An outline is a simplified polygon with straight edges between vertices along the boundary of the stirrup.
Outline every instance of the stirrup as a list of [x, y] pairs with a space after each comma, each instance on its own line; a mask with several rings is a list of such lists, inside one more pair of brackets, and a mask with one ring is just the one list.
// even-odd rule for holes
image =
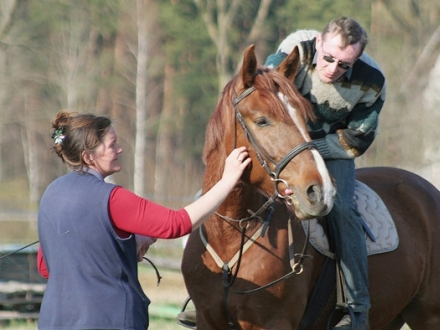
[[[354, 321], [354, 312], [351, 306], [348, 305], [347, 301], [346, 286], [344, 276], [341, 269], [338, 260], [336, 263], [336, 296], [337, 294], [336, 301], [337, 299], [335, 309], [331, 313], [327, 325], [327, 330], [332, 329], [331, 323], [332, 323], [334, 315], [337, 310], [343, 310], [343, 315], [349, 315], [352, 321]], [[352, 327], [354, 326], [352, 322]]]
[[196, 330], [196, 310], [193, 310], [185, 311], [188, 304], [191, 300], [192, 299], [188, 296], [182, 306], [181, 311], [177, 316], [177, 323], [182, 326], [191, 329]]
[[354, 320], [355, 322], [354, 312], [352, 308], [353, 307], [348, 306], [344, 307], [340, 306], [337, 306], [333, 312], [332, 312], [328, 322], [327, 329], [333, 329], [333, 327], [331, 327], [331, 322], [333, 318], [334, 314], [334, 312], [338, 309], [343, 309], [344, 311], [343, 317], [342, 318], [339, 322], [339, 323], [335, 325], [335, 327], [343, 320], [348, 316], [350, 318], [351, 322], [351, 329], [355, 328], [354, 327]]

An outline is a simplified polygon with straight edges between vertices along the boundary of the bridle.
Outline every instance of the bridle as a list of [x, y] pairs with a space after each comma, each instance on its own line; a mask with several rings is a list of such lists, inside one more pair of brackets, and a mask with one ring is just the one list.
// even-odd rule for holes
[[[256, 90], [253, 86], [247, 89], [237, 97], [234, 98], [233, 103], [235, 110], [235, 115], [237, 120], [240, 124], [247, 138], [255, 150], [257, 158], [261, 165], [266, 171], [274, 183], [274, 198], [285, 199], [288, 205], [292, 205], [292, 196], [285, 196], [280, 193], [278, 189], [278, 185], [281, 181], [287, 188], [289, 186], [286, 180], [279, 178], [281, 172], [292, 159], [305, 150], [318, 149], [313, 141], [307, 141], [300, 144], [291, 150], [277, 163], [259, 144], [246, 124], [239, 110], [238, 105], [240, 102]], [[268, 161], [276, 166], [273, 172], [267, 162]]]
[[[228, 320], [229, 329], [233, 330], [236, 329], [230, 313], [228, 309], [228, 302], [229, 292], [242, 295], [256, 292], [272, 286], [296, 274], [301, 274], [303, 270], [302, 263], [304, 259], [313, 257], [306, 254], [309, 237], [309, 228], [308, 228], [303, 249], [301, 253], [295, 254], [293, 250], [293, 239], [290, 216], [288, 222], [289, 250], [290, 260], [292, 271], [274, 281], [255, 289], [244, 291], [238, 291], [231, 289], [239, 271], [242, 255], [259, 236], [263, 236], [273, 214], [273, 204], [277, 198], [284, 199], [287, 205], [292, 205], [293, 196], [285, 196], [280, 193], [277, 186], [280, 182], [289, 187], [287, 181], [279, 177], [282, 171], [292, 159], [305, 150], [317, 149], [316, 145], [310, 140], [300, 144], [291, 150], [277, 163], [259, 144], [246, 124], [237, 105], [244, 99], [255, 91], [255, 87], [249, 87], [241, 94], [233, 99], [233, 105], [235, 109], [235, 117], [240, 124], [243, 130], [245, 135], [253, 147], [259, 162], [266, 171], [274, 183], [274, 194], [261, 206], [257, 212], [253, 212], [249, 209], [250, 216], [239, 220], [234, 219], [221, 215], [216, 212], [215, 214], [224, 220], [229, 221], [238, 222], [241, 229], [241, 238], [240, 249], [229, 263], [222, 261], [209, 244], [204, 236], [202, 226], [199, 229], [200, 236], [203, 243], [217, 264], [222, 270], [222, 282], [224, 290], [224, 295], [223, 299]], [[251, 219], [257, 219], [263, 224], [245, 244], [246, 229], [249, 227], [243, 223], [253, 220]], [[272, 171], [267, 162], [267, 161], [276, 166]], [[236, 272], [232, 274], [231, 269], [236, 263]], [[262, 218], [263, 213], [266, 213], [266, 220]], [[293, 259], [296, 257], [300, 258], [298, 262]]]

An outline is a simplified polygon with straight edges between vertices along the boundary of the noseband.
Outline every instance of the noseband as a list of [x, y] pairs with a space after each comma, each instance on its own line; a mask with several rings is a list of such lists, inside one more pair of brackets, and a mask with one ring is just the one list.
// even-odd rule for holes
[[[247, 89], [240, 95], [233, 100], [233, 104], [235, 108], [235, 114], [238, 121], [242, 127], [247, 138], [254, 148], [258, 159], [263, 168], [264, 168], [274, 183], [274, 187], [275, 193], [278, 198], [285, 199], [287, 204], [292, 205], [290, 196], [285, 196], [280, 193], [278, 189], [278, 183], [283, 183], [287, 188], [289, 186], [286, 180], [279, 178], [280, 174], [290, 161], [304, 150], [317, 149], [316, 145], [311, 141], [300, 144], [287, 153], [278, 163], [261, 147], [246, 124], [238, 108], [238, 104], [245, 98], [255, 91], [255, 87], [251, 87]], [[271, 170], [266, 160], [275, 165], [275, 171]]]

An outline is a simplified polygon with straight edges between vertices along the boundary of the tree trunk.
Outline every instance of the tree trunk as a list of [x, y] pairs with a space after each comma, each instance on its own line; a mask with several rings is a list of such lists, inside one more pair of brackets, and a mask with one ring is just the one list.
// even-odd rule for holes
[[272, 0], [261, 0], [259, 6], [252, 28], [247, 37], [240, 46], [235, 45], [231, 46], [229, 43], [228, 34], [231, 28], [231, 25], [235, 18], [239, 8], [243, 2], [242, 0], [233, 0], [229, 1], [221, 0], [207, 0], [206, 2], [198, 0], [194, 0], [200, 11], [208, 32], [217, 49], [216, 65], [219, 77], [219, 90], [221, 91], [224, 87], [232, 78], [235, 73], [230, 64], [234, 62], [231, 50], [235, 48], [243, 51], [250, 43], [256, 42], [258, 37], [261, 33], [266, 17], [267, 17]]
[[174, 71], [171, 65], [167, 65], [165, 68], [164, 87], [164, 99], [162, 111], [160, 115], [159, 126], [157, 138], [156, 157], [155, 162], [156, 166], [155, 175], [155, 187], [154, 191], [156, 199], [158, 199], [162, 202], [166, 201], [168, 179], [172, 172], [173, 148], [172, 136], [173, 130], [173, 125], [172, 121], [174, 116], [179, 114], [173, 114], [173, 85]]
[[[12, 21], [12, 17], [17, 6], [17, 0], [4, 0], [0, 2], [0, 41], [3, 41], [4, 38], [11, 25]], [[7, 78], [4, 74], [6, 71], [5, 53], [4, 48], [0, 45], [0, 70], [1, 74], [0, 79], [0, 83], [3, 87], [7, 84], [5, 82]], [[7, 92], [5, 88], [0, 89], [0, 103], [5, 104], [6, 98], [9, 97]], [[0, 152], [0, 181], [2, 180], [3, 172], [3, 158]], [[0, 147], [2, 143], [3, 138], [0, 134]], [[0, 127], [5, 123], [0, 123]]]
[[23, 147], [24, 157], [29, 186], [29, 198], [31, 203], [37, 203], [40, 198], [39, 164], [38, 157], [38, 149], [36, 141], [36, 136], [35, 121], [32, 115], [35, 111], [36, 106], [35, 106], [37, 98], [32, 97], [32, 92], [30, 92], [28, 88], [25, 88], [23, 98], [24, 102], [24, 112], [23, 123], [21, 126], [21, 138]]
[[7, 32], [10, 26], [11, 26], [13, 14], [17, 7], [17, 0], [2, 0], [0, 3], [0, 40], [3, 40], [3, 38]]
[[148, 78], [147, 72], [148, 54], [148, 28], [146, 18], [146, 11], [149, 4], [147, 4], [148, 0], [136, 0], [137, 14], [137, 34], [138, 38], [137, 57], [136, 88], [136, 133], [135, 140], [134, 163], [134, 176], [133, 180], [134, 186], [134, 192], [140, 196], [145, 196], [145, 163], [146, 141], [147, 130], [146, 123], [147, 116], [146, 97], [147, 99], [146, 89]]

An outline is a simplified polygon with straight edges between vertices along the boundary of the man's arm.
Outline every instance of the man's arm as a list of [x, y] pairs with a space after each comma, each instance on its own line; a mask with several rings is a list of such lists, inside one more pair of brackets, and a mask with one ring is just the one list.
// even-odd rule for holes
[[336, 133], [326, 135], [324, 138], [314, 140], [321, 154], [324, 159], [352, 159], [361, 155], [367, 150], [374, 140], [376, 136], [378, 125], [378, 117], [384, 103], [384, 100], [379, 96], [373, 105], [368, 107], [363, 103], [355, 106], [347, 119], [347, 128], [337, 130]]

